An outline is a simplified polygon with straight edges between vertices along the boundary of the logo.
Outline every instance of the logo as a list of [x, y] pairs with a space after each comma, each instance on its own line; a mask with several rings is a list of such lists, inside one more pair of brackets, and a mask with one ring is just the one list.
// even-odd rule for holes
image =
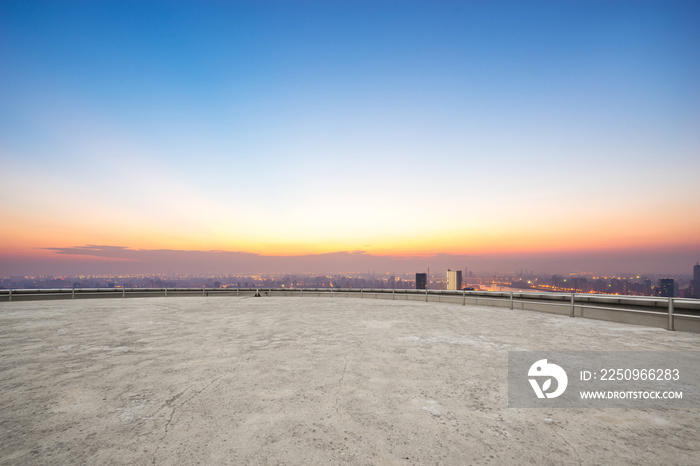
[[[542, 359], [535, 362], [530, 368], [528, 372], [528, 377], [547, 377], [541, 387], [537, 380], [532, 378], [528, 379], [538, 398], [555, 398], [561, 395], [566, 389], [568, 382], [568, 378], [566, 372], [558, 365], [547, 362], [547, 359]], [[552, 392], [548, 392], [552, 384], [552, 378], [557, 381], [556, 389]]]

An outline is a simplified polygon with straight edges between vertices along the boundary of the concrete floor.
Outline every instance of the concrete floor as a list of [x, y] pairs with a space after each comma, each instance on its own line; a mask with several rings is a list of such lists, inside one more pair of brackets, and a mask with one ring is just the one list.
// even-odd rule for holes
[[436, 303], [328, 298], [161, 298], [0, 303], [0, 464], [422, 464], [698, 464], [700, 453], [700, 411], [611, 409], [597, 410], [512, 409], [507, 407], [507, 350], [700, 350], [700, 335], [531, 312]]

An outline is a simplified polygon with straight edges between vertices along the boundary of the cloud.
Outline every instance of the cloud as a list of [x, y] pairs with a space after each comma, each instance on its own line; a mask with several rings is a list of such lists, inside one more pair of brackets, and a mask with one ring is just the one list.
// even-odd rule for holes
[[80, 246], [69, 248], [42, 248], [46, 250], [52, 251], [58, 254], [70, 255], [91, 256], [108, 258], [122, 260], [138, 260], [127, 256], [130, 251], [134, 251], [122, 246], [92, 245], [88, 245], [86, 246]]
[[270, 273], [277, 272], [300, 273], [334, 273], [365, 272], [369, 270], [381, 272], [390, 271], [400, 272], [421, 271], [430, 266], [430, 260], [449, 263], [448, 267], [459, 268], [468, 257], [445, 254], [439, 256], [417, 257], [380, 256], [370, 254], [363, 250], [341, 251], [329, 253], [286, 256], [271, 256], [239, 251], [150, 249], [133, 249], [123, 246], [101, 245], [85, 245], [70, 247], [48, 247], [43, 249], [66, 258], [79, 258], [92, 257], [115, 262], [112, 266], [101, 262], [103, 269], [119, 270], [128, 273]]
[[541, 254], [532, 253], [514, 254], [462, 255], [445, 253], [415, 256], [380, 256], [361, 251], [338, 251], [330, 253], [287, 256], [263, 255], [241, 251], [149, 249], [132, 249], [124, 246], [102, 245], [83, 245], [71, 247], [47, 247], [48, 255], [41, 257], [0, 257], [0, 275], [89, 275], [118, 274], [203, 274], [305, 273], [332, 274], [366, 272], [386, 273], [408, 273], [423, 272], [430, 268], [432, 274], [441, 274], [448, 269], [465, 269], [482, 273], [509, 273], [523, 269], [544, 273], [594, 272], [599, 273], [689, 273], [696, 261], [700, 259], [700, 246], [647, 250], [584, 251]]

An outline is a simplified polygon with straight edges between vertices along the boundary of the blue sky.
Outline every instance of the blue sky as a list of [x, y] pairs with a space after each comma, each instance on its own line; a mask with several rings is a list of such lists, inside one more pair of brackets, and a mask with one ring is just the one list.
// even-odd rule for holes
[[[375, 254], [416, 254], [595, 249], [681, 246], [700, 251], [697, 192], [700, 169], [700, 5], [696, 2], [398, 2], [69, 2], [4, 1], [0, 6], [0, 156], [8, 181], [1, 190], [7, 216], [20, 225], [0, 232], [0, 249], [16, 258], [34, 249], [99, 244], [138, 248], [209, 249], [288, 255], [364, 249]], [[55, 215], [64, 206], [119, 207], [121, 217], [96, 216], [92, 223], [77, 214]], [[183, 220], [183, 208], [199, 210], [202, 222]], [[26, 235], [30, 229], [55, 227], [60, 235]], [[348, 218], [343, 209], [362, 207], [364, 214]], [[664, 216], [669, 223], [651, 225], [644, 219]], [[434, 214], [431, 222], [415, 216], [416, 211]], [[307, 214], [313, 210], [328, 212], [321, 218]]]

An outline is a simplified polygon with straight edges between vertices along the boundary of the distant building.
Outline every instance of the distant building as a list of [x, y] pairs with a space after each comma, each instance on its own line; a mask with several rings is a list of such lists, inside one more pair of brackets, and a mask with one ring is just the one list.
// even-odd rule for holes
[[427, 273], [416, 273], [416, 289], [427, 289]]
[[664, 297], [674, 297], [675, 280], [670, 278], [660, 278], [658, 285], [658, 292], [659, 296]]
[[691, 287], [692, 297], [696, 298], [700, 298], [700, 262], [693, 267], [693, 279], [691, 282]]
[[388, 283], [387, 281], [388, 287], [390, 289], [395, 289], [396, 283], [396, 277], [395, 275], [391, 275], [388, 279]]
[[462, 290], [462, 270], [455, 270], [455, 271], [448, 269], [447, 274], [447, 290]]

